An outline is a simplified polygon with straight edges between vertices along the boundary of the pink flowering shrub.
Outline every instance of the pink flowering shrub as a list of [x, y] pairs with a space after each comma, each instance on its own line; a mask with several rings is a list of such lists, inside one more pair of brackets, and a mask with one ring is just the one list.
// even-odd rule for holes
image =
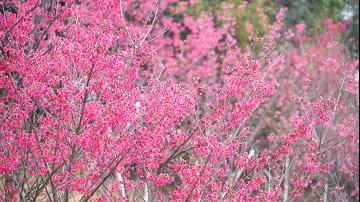
[[358, 60], [348, 57], [341, 36], [347, 25], [329, 20], [325, 22], [327, 30], [314, 39], [306, 35], [306, 25], [301, 23], [293, 28], [285, 28], [283, 20], [286, 9], [280, 10], [266, 37], [254, 35], [251, 24], [246, 25], [253, 34], [248, 38], [249, 46], [246, 50], [238, 49], [234, 22], [229, 18], [220, 25], [214, 25], [214, 16], [203, 12], [197, 19], [186, 13], [186, 7], [195, 5], [198, 1], [182, 2], [171, 0], [159, 1], [34, 1], [5, 1], [1, 3], [0, 34], [0, 194], [3, 201], [69, 201], [170, 201], [287, 201], [300, 199], [334, 201], [359, 199], [359, 177]]

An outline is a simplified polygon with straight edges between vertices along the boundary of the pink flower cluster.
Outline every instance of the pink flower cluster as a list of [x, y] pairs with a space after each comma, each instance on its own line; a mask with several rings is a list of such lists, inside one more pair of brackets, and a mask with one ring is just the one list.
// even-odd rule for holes
[[[346, 47], [340, 40], [348, 24], [326, 20], [327, 29], [315, 42], [307, 34], [306, 25], [302, 23], [287, 29], [283, 21], [287, 9], [280, 10], [270, 32], [265, 36], [257, 36], [248, 21], [249, 48], [243, 50], [237, 46], [234, 23], [226, 21], [220, 26], [214, 24], [214, 19], [222, 19], [209, 13], [201, 13], [196, 17], [190, 16], [186, 9], [197, 5], [198, 1], [178, 1], [174, 0], [154, 1], [123, 0], [109, 1], [50, 1], [21, 0], [0, 2], [1, 11], [0, 24], [0, 194], [2, 201], [35, 201], [43, 199], [49, 201], [73, 200], [78, 201], [166, 201], [288, 201], [296, 198], [327, 199], [331, 201], [359, 199], [358, 177], [359, 149], [358, 86], [359, 68], [358, 61], [344, 54]], [[238, 5], [224, 4], [224, 9], [244, 10], [249, 3], [242, 3]]]

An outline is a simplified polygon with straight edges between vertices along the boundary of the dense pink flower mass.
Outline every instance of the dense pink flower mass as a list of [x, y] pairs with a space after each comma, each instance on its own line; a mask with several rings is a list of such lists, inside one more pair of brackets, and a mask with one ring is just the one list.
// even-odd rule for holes
[[[3, 201], [225, 201], [292, 201], [296, 200], [351, 201], [359, 200], [359, 84], [359, 62], [346, 54], [346, 47], [340, 39], [348, 24], [326, 20], [326, 31], [315, 40], [306, 35], [306, 25], [302, 23], [285, 30], [283, 19], [286, 9], [280, 10], [266, 37], [254, 35], [248, 38], [249, 46], [245, 51], [237, 46], [234, 25], [230, 19], [219, 25], [214, 25], [214, 16], [205, 13], [196, 18], [185, 13], [186, 7], [195, 5], [198, 1], [182, 2], [175, 7], [176, 0], [150, 1], [144, 0], [84, 1], [80, 0], [56, 1], [47, 0], [9, 1], [1, 2], [0, 28], [0, 194]], [[181, 20], [169, 15], [170, 10], [174, 15], [182, 15]]]

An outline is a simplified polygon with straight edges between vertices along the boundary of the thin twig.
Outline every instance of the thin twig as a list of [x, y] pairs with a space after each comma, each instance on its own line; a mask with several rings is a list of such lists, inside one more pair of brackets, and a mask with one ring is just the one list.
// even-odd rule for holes
[[146, 39], [150, 32], [151, 32], [156, 20], [159, 9], [159, 2], [157, 2], [155, 6], [156, 8], [155, 15], [154, 13], [154, 18], [151, 25], [150, 26], [149, 30], [147, 32], [139, 44], [136, 48], [137, 48], [141, 47], [143, 43]]
[[[206, 160], [205, 164], [203, 168], [200, 173], [199, 178], [202, 177], [203, 173], [204, 173], [208, 163], [209, 163], [211, 155], [212, 155], [212, 151], [211, 150], [206, 159]], [[190, 198], [194, 189], [195, 189], [197, 184], [199, 180], [198, 178], [195, 183], [193, 185], [190, 191], [190, 192], [187, 197], [185, 201], [188, 202], [190, 201]]]
[[126, 26], [126, 22], [125, 17], [123, 13], [122, 0], [120, 0], [120, 11], [123, 22], [123, 24], [125, 28], [127, 34], [130, 40], [133, 47], [135, 48], [135, 44], [133, 39], [132, 38], [127, 25]]

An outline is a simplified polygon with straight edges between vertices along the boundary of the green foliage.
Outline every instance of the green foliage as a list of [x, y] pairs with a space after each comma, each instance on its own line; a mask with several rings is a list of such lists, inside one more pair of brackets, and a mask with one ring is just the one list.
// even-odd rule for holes
[[290, 27], [299, 23], [303, 21], [307, 24], [307, 27], [310, 32], [309, 34], [314, 34], [318, 32], [323, 32], [324, 28], [323, 23], [325, 18], [330, 18], [336, 21], [340, 19], [341, 13], [346, 3], [346, 0], [292, 0], [285, 0], [281, 1], [271, 0], [272, 4], [266, 11], [269, 16], [270, 16], [271, 20], [275, 20], [276, 13], [280, 8], [284, 7], [288, 8], [285, 20], [286, 25]]
[[[272, 0], [258, 0], [254, 1], [236, 0], [199, 0], [195, 6], [189, 6], [186, 11], [187, 14], [194, 17], [199, 17], [207, 13], [211, 13], [214, 17], [214, 22], [216, 26], [220, 26], [224, 23], [220, 20], [220, 16], [229, 15], [236, 21], [236, 28], [235, 35], [239, 43], [241, 48], [245, 48], [248, 44], [247, 37], [248, 39], [249, 34], [246, 30], [246, 23], [252, 24], [255, 33], [259, 38], [265, 34], [265, 27], [275, 21], [275, 17], [280, 8], [286, 7], [285, 25], [290, 28], [299, 23], [304, 21], [306, 23], [308, 35], [316, 36], [317, 34], [325, 31], [325, 27], [323, 23], [326, 18], [330, 18], [335, 21], [342, 20], [342, 12], [346, 6], [350, 6], [355, 14], [353, 23], [347, 34], [347, 38], [354, 38], [355, 43], [350, 44], [353, 50], [358, 50], [359, 33], [358, 24], [358, 6], [359, 4], [357, 0]], [[177, 14], [173, 16], [177, 22], [181, 22], [183, 18], [183, 14]], [[237, 7], [243, 3], [247, 3], [246, 7], [241, 10]], [[225, 4], [232, 4], [233, 8], [229, 9], [225, 9]], [[178, 3], [174, 3], [175, 7], [179, 4]]]
[[357, 2], [358, 3], [348, 4], [348, 7], [349, 11], [354, 13], [352, 22], [349, 24], [349, 28], [345, 34], [345, 39], [347, 44], [349, 48], [349, 52], [351, 53], [353, 57], [359, 57], [359, 3]]
[[[259, 38], [265, 34], [265, 27], [268, 23], [268, 19], [264, 11], [264, 0], [259, 0], [255, 2], [249, 3], [244, 9], [240, 10], [238, 7], [241, 3], [248, 2], [241, 0], [200, 0], [198, 4], [193, 7], [189, 7], [187, 11], [189, 15], [193, 16], [198, 17], [204, 13], [211, 12], [215, 17], [214, 21], [216, 26], [221, 26], [223, 22], [216, 16], [220, 16], [229, 15], [236, 21], [236, 28], [235, 35], [239, 43], [241, 48], [245, 48], [248, 44], [247, 37], [248, 39], [249, 34], [246, 30], [246, 23], [252, 24], [254, 31]], [[226, 3], [232, 4], [234, 8], [228, 9], [224, 9]]]

